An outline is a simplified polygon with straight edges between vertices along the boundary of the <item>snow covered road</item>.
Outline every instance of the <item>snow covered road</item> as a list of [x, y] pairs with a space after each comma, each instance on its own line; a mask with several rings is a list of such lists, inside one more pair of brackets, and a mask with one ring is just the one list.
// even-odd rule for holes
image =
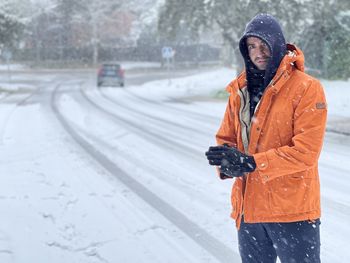
[[[33, 80], [26, 92], [17, 92], [0, 99], [0, 213], [0, 262], [181, 262], [239, 262], [236, 233], [233, 222], [229, 219], [231, 182], [218, 180], [213, 169], [207, 165], [204, 153], [209, 145], [214, 144], [214, 136], [225, 108], [225, 102], [220, 100], [200, 99], [211, 94], [213, 90], [223, 88], [234, 74], [228, 70], [218, 70], [192, 77], [186, 77], [169, 82], [165, 80], [138, 85], [128, 86], [124, 89], [114, 88], [96, 89], [94, 76], [86, 74], [49, 74], [41, 78], [28, 74], [16, 76], [22, 82], [27, 78]], [[350, 158], [350, 137], [328, 132], [320, 164], [323, 215], [321, 230], [323, 262], [346, 262], [350, 254], [346, 246], [350, 230], [347, 224], [350, 218], [349, 168], [346, 164]], [[134, 80], [136, 84], [140, 84], [143, 76], [137, 75]], [[145, 79], [151, 78], [147, 71]], [[192, 99], [182, 99], [184, 95]], [[211, 82], [216, 79], [216, 86]]]

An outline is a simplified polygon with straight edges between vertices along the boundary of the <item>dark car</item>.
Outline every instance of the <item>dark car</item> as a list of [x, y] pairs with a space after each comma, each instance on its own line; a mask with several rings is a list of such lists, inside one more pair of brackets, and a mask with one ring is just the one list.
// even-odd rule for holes
[[97, 81], [97, 85], [98, 87], [103, 86], [118, 86], [123, 87], [124, 85], [124, 70], [122, 69], [120, 64], [114, 63], [105, 63], [100, 66], [100, 67], [98, 71]]

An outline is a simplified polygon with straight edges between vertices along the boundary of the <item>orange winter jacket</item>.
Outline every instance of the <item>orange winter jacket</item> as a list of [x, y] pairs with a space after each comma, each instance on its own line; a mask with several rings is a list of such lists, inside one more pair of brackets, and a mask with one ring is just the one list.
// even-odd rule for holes
[[235, 179], [231, 193], [232, 209], [231, 215], [239, 229], [243, 213], [245, 222], [251, 223], [262, 222], [292, 222], [304, 220], [313, 220], [320, 217], [320, 186], [318, 170], [318, 160], [322, 146], [325, 131], [327, 111], [326, 101], [323, 89], [319, 81], [304, 73], [304, 55], [297, 47], [287, 44], [288, 53], [283, 59], [274, 77], [265, 90], [261, 99], [256, 108], [253, 118], [250, 121], [249, 106], [249, 94], [247, 89], [245, 71], [241, 74], [226, 87], [230, 95], [224, 118], [216, 136], [218, 144], [227, 143], [254, 157], [257, 167], [255, 171]]

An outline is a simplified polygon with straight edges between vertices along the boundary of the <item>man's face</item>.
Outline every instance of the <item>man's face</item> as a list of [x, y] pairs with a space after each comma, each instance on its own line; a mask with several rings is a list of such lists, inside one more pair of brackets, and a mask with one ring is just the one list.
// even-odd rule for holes
[[271, 54], [270, 50], [266, 42], [265, 42], [259, 38], [255, 37], [248, 37], [246, 41], [247, 41], [248, 54], [249, 54], [250, 59], [259, 70], [265, 70], [268, 64]]

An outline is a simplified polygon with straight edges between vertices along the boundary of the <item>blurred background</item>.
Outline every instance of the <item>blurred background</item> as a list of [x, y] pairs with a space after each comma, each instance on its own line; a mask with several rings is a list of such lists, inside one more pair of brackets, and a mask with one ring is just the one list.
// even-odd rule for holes
[[215, 141], [215, 135], [223, 116], [229, 94], [224, 89], [244, 65], [237, 45], [247, 23], [258, 13], [271, 13], [281, 22], [287, 41], [300, 47], [306, 56], [306, 72], [320, 79], [327, 97], [328, 117], [324, 147], [319, 161], [322, 199], [322, 263], [349, 263], [350, 251], [346, 245], [350, 235], [350, 167], [350, 0], [282, 0], [278, 1], [256, 0], [0, 0], [0, 215], [0, 263], [124, 262], [133, 263], [195, 263], [240, 262], [235, 226], [230, 217], [231, 209], [230, 196], [232, 180], [218, 180], [214, 168], [209, 166], [204, 153]]
[[305, 54], [307, 71], [314, 76], [330, 79], [348, 79], [350, 75], [350, 0], [283, 0], [279, 1], [259, 0], [118, 0], [114, 1], [104, 0], [0, 0], [0, 64], [18, 63], [33, 67], [57, 68], [78, 67], [93, 67], [99, 63], [109, 60], [122, 61], [140, 61], [159, 62], [164, 67], [162, 48], [171, 47], [171, 66], [177, 66], [206, 64], [227, 65], [242, 68], [242, 63], [238, 48], [238, 42], [247, 22], [257, 13], [266, 12], [276, 16], [282, 24], [287, 41], [300, 47]]

